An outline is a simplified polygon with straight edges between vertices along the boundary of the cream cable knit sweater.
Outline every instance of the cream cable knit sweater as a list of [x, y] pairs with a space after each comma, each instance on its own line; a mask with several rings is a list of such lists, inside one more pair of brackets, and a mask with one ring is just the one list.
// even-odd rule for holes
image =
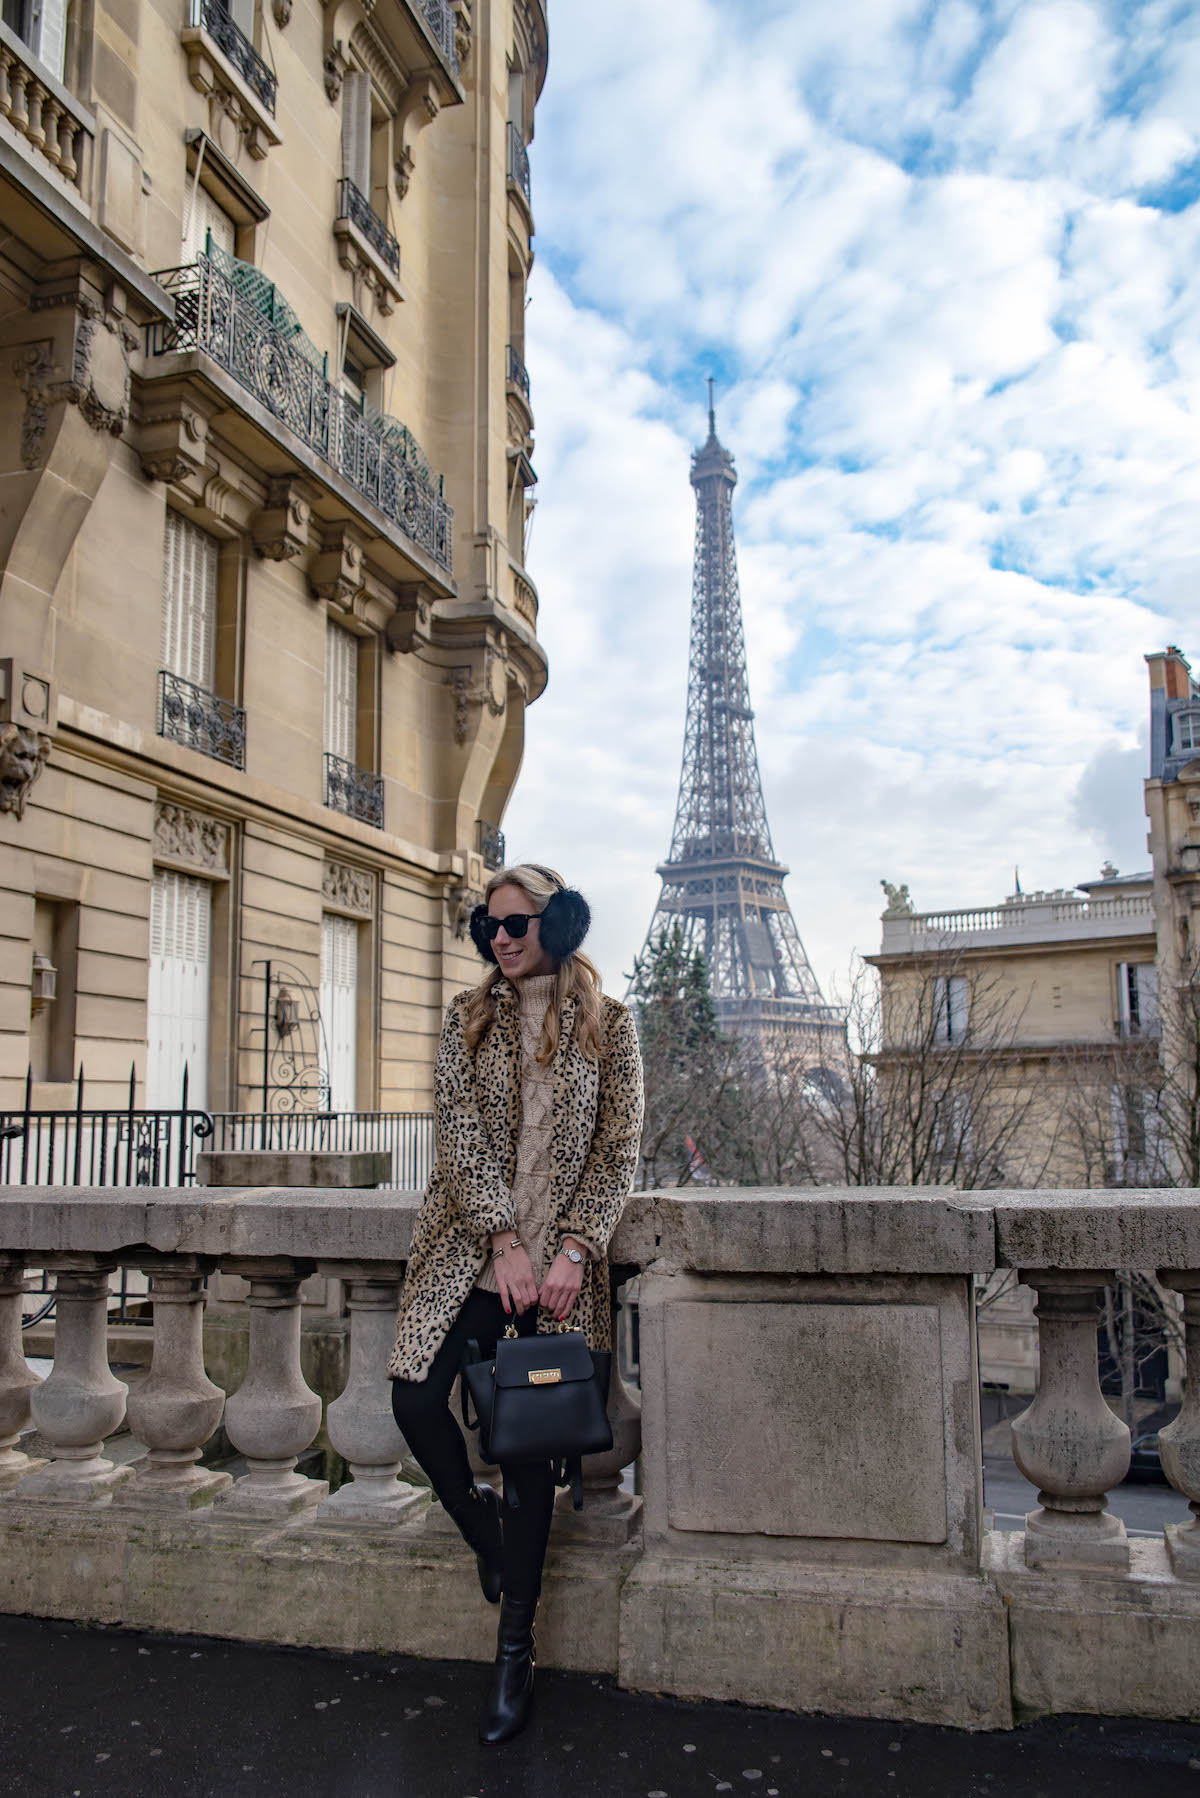
[[[536, 1059], [546, 1011], [554, 996], [555, 974], [527, 978], [518, 983], [522, 1047], [521, 1116], [512, 1193], [517, 1233], [530, 1258], [537, 1281], [543, 1277], [547, 1234], [552, 1220], [552, 1196], [550, 1180], [550, 1152], [552, 1125], [551, 1067], [539, 1065]], [[498, 1288], [493, 1262], [490, 1258], [475, 1282], [477, 1288], [496, 1293]]]

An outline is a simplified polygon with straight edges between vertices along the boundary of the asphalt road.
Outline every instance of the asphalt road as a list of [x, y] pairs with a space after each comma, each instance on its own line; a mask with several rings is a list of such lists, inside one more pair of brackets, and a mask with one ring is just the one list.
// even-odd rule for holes
[[[1187, 1500], [1164, 1483], [1127, 1483], [1111, 1491], [1107, 1507], [1125, 1522], [1128, 1534], [1159, 1536], [1164, 1524], [1187, 1521], [1190, 1516]], [[1010, 1532], [1023, 1528], [1025, 1514], [1037, 1506], [1037, 1490], [1019, 1472], [1010, 1458], [984, 1457], [984, 1503], [993, 1508], [995, 1528]]]
[[535, 1716], [525, 1735], [501, 1750], [476, 1746], [475, 1723], [488, 1671], [480, 1665], [268, 1648], [187, 1638], [157, 1637], [0, 1616], [0, 1792], [7, 1798], [380, 1798], [703, 1798], [718, 1792], [769, 1798], [1123, 1798], [1140, 1791], [1162, 1798], [1200, 1798], [1200, 1726], [1079, 1718], [1048, 1719], [987, 1735], [923, 1726], [802, 1716], [620, 1693], [609, 1679], [539, 1673]]

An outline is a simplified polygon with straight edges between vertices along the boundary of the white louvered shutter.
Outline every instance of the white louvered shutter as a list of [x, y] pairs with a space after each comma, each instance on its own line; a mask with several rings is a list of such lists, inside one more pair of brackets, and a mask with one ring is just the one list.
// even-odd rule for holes
[[371, 193], [371, 112], [369, 75], [360, 71], [352, 71], [344, 78], [342, 93], [342, 158], [343, 174], [351, 180], [368, 201]]
[[179, 1106], [184, 1068], [188, 1070], [188, 1109], [205, 1108], [207, 1101], [210, 989], [211, 894], [209, 882], [165, 870], [156, 870], [152, 882], [147, 1039], [146, 1101], [148, 1108], [174, 1109]]
[[198, 185], [192, 175], [189, 180], [185, 204], [188, 208], [184, 234], [184, 263], [190, 263], [207, 252], [209, 231], [215, 246], [232, 256], [235, 252], [236, 224], [232, 216], [223, 210], [202, 185]]
[[215, 539], [170, 509], [166, 516], [161, 648], [161, 667], [208, 690], [212, 688], [216, 621], [218, 547]]
[[355, 1109], [356, 1085], [358, 952], [358, 927], [353, 920], [329, 914], [322, 915], [320, 982], [320, 1006], [323, 1029], [324, 1071], [328, 1085], [330, 1110], [351, 1111]]
[[355, 635], [330, 620], [327, 625], [325, 704], [325, 746], [327, 751], [350, 763], [357, 763], [358, 662], [358, 644]]

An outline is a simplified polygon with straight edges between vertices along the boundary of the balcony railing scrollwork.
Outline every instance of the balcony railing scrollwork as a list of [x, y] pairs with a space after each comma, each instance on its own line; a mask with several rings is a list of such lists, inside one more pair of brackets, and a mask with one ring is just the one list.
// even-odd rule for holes
[[160, 671], [158, 733], [165, 739], [183, 744], [238, 770], [245, 768], [246, 714], [241, 707], [166, 669]]
[[508, 382], [516, 386], [528, 402], [530, 395], [530, 377], [526, 366], [513, 345], [507, 345], [506, 376]]
[[519, 129], [514, 123], [510, 122], [508, 126], [508, 177], [519, 187], [527, 202], [531, 202], [531, 183], [528, 151]]
[[325, 804], [330, 807], [373, 827], [382, 828], [384, 819], [383, 782], [378, 774], [363, 769], [328, 751], [325, 756]]
[[309, 341], [274, 288], [252, 267], [215, 253], [184, 266], [159, 272], [154, 278], [175, 299], [175, 321], [149, 326], [146, 353], [150, 360], [173, 352], [201, 350], [237, 381], [259, 404], [281, 421], [449, 575], [452, 568], [452, 512], [412, 433], [397, 421], [372, 412], [364, 413], [328, 380], [324, 358]]
[[457, 77], [459, 68], [455, 36], [455, 18], [454, 9], [449, 0], [416, 0], [416, 6], [434, 38], [443, 57], [452, 73]]
[[353, 181], [346, 177], [338, 182], [337, 218], [349, 220], [366, 239], [376, 253], [396, 277], [399, 278], [401, 258], [400, 245], [383, 220]]
[[266, 110], [273, 116], [276, 110], [277, 80], [275, 75], [254, 49], [221, 0], [192, 0], [190, 22], [193, 28], [202, 30], [209, 36]]

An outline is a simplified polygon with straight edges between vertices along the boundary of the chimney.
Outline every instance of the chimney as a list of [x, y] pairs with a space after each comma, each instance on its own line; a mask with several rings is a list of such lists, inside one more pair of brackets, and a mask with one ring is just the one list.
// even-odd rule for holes
[[1163, 651], [1146, 655], [1145, 659], [1149, 668], [1151, 690], [1160, 689], [1168, 701], [1187, 699], [1191, 694], [1190, 666], [1178, 646], [1170, 645]]

